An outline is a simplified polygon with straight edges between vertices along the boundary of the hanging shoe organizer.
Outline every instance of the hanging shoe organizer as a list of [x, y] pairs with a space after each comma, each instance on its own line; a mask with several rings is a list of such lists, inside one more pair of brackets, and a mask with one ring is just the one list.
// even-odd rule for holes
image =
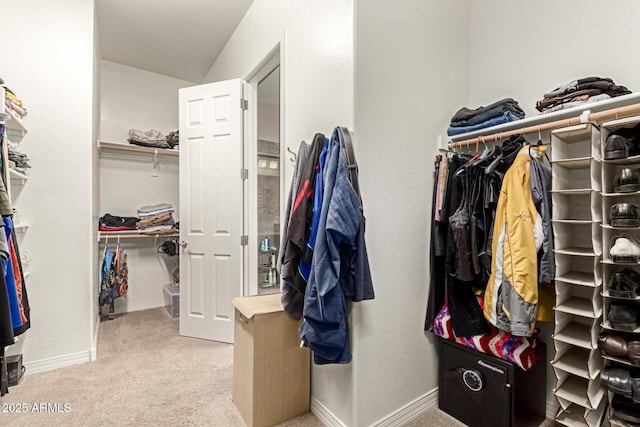
[[[628, 279], [640, 270], [640, 263], [635, 255], [637, 243], [640, 242], [640, 228], [636, 224], [632, 209], [627, 209], [627, 218], [618, 219], [626, 214], [618, 208], [623, 204], [629, 204], [628, 208], [640, 204], [640, 182], [635, 182], [640, 166], [640, 157], [637, 153], [640, 148], [640, 136], [629, 138], [631, 150], [620, 158], [602, 161], [602, 200], [604, 257], [603, 262], [603, 313], [602, 332], [603, 336], [614, 334], [631, 343], [640, 341], [640, 329], [637, 323], [640, 312], [640, 299], [633, 290], [623, 297], [614, 280], [623, 270]], [[640, 417], [640, 404], [634, 404], [629, 396], [625, 397], [613, 391], [607, 385], [608, 376], [604, 375], [602, 386], [609, 389], [607, 394], [611, 403], [608, 418], [610, 425], [626, 425], [631, 412], [632, 418]], [[601, 129], [601, 145], [603, 152], [607, 146], [607, 139], [612, 134], [625, 134], [640, 123], [640, 116], [635, 116], [603, 123]], [[604, 351], [603, 356], [608, 371], [629, 372], [632, 376], [637, 374], [639, 368], [631, 363], [628, 356], [619, 355], [611, 356]], [[612, 211], [616, 220], [612, 222]], [[613, 295], [610, 291], [611, 285], [614, 290]], [[614, 252], [610, 250], [617, 244]], [[629, 316], [636, 318], [628, 321]]]
[[560, 405], [556, 418], [559, 423], [572, 426], [577, 425], [595, 426], [600, 425], [607, 405], [605, 390], [601, 388], [599, 378], [603, 365], [598, 349], [598, 340], [603, 309], [601, 296], [603, 280], [601, 263], [603, 254], [600, 137], [598, 129], [589, 122], [578, 125], [554, 130], [551, 135], [552, 190], [553, 212], [554, 249], [556, 261], [556, 294], [554, 338], [555, 356], [552, 364], [556, 380], [555, 395]]

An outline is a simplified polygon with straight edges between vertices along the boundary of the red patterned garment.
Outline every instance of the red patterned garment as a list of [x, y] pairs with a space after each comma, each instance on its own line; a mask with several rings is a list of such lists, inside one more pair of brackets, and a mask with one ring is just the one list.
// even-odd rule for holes
[[[544, 349], [539, 342], [540, 329], [536, 328], [533, 332], [531, 337], [514, 336], [507, 332], [491, 326], [491, 334], [463, 337], [459, 337], [455, 336], [451, 323], [451, 318], [447, 304], [446, 302], [434, 321], [434, 333], [442, 338], [456, 342], [474, 350], [484, 353], [492, 355], [512, 363], [526, 371], [532, 368], [538, 361], [542, 359]], [[479, 302], [482, 307], [483, 299], [479, 297]]]

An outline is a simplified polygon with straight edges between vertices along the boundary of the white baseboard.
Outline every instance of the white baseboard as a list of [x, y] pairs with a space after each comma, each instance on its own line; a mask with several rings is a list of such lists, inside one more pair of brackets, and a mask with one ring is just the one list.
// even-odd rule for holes
[[[398, 427], [403, 425], [420, 415], [433, 406], [438, 404], [439, 392], [438, 387], [426, 393], [375, 423], [370, 427]], [[346, 427], [344, 423], [337, 418], [329, 409], [316, 399], [312, 397], [310, 408], [311, 412], [327, 427]], [[546, 401], [546, 418], [552, 420], [554, 419], [559, 406], [556, 401]]]
[[61, 368], [83, 363], [90, 362], [91, 360], [91, 351], [83, 351], [81, 352], [45, 359], [25, 363], [26, 370], [24, 375], [28, 375], [50, 371]]
[[[434, 405], [438, 404], [438, 388], [435, 388], [380, 420], [371, 425], [371, 427], [391, 427], [400, 426], [405, 424], [412, 419], [418, 416]], [[333, 414], [329, 409], [316, 399], [312, 397], [310, 409], [313, 414], [327, 427], [346, 427], [346, 425]]]
[[437, 387], [430, 391], [410, 402], [372, 425], [372, 427], [398, 427], [403, 425], [414, 418], [420, 415], [433, 406], [438, 404], [439, 392]]
[[324, 426], [329, 427], [346, 427], [346, 425], [341, 421], [323, 404], [319, 401], [313, 397], [311, 397], [310, 407], [310, 411], [319, 419]]
[[99, 333], [100, 321], [100, 316], [96, 314], [96, 321], [94, 329], [94, 333], [93, 342], [92, 346], [90, 350], [90, 360], [93, 361], [97, 360], [97, 345]]

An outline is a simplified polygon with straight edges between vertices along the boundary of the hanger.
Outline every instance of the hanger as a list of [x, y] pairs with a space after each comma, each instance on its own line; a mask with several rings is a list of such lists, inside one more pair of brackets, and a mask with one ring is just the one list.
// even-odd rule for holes
[[444, 154], [447, 158], [451, 158], [448, 156], [452, 155], [456, 155], [459, 154], [455, 151], [448, 149], [444, 149], [440, 148], [439, 150], [438, 148], [438, 152]]
[[502, 159], [502, 150], [501, 146], [497, 145], [494, 148], [492, 156], [494, 157], [494, 160], [485, 168], [484, 173], [488, 175], [492, 173], [493, 173], [496, 168], [500, 163]]
[[538, 141], [537, 141], [535, 146], [533, 146], [536, 151], [541, 154], [535, 156], [539, 160], [542, 158], [542, 153], [550, 164], [550, 160], [547, 154], [547, 151], [545, 146], [542, 140], [540, 128], [539, 124], [538, 127]]
[[485, 140], [484, 137], [481, 137], [483, 143], [485, 148], [484, 149], [482, 153], [482, 154], [473, 160], [469, 161], [470, 165], [473, 166], [477, 165], [483, 162], [489, 158], [490, 158], [492, 154], [494, 151], [490, 149], [487, 145]]
[[466, 163], [469, 164], [473, 162], [480, 157], [479, 148], [480, 137], [479, 136], [476, 140], [476, 144], [475, 145], [476, 149], [475, 150], [475, 155]]
[[537, 129], [538, 131], [538, 140], [536, 144], [538, 146], [544, 145], [542, 141], [540, 126], [538, 125]]
[[292, 156], [290, 158], [291, 161], [295, 163], [297, 159], [297, 153], [290, 149], [292, 148], [288, 147], [287, 146], [287, 150]]

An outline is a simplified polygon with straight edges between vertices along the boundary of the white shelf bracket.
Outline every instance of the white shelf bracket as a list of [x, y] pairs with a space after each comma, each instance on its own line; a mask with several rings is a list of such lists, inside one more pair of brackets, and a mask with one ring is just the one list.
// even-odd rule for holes
[[159, 175], [159, 168], [158, 153], [158, 149], [154, 149], [154, 153], [152, 161], [150, 176], [153, 177], [158, 177]]
[[580, 115], [580, 122], [583, 123], [588, 123], [589, 121], [589, 117], [591, 113], [591, 111], [589, 110], [584, 110]]

